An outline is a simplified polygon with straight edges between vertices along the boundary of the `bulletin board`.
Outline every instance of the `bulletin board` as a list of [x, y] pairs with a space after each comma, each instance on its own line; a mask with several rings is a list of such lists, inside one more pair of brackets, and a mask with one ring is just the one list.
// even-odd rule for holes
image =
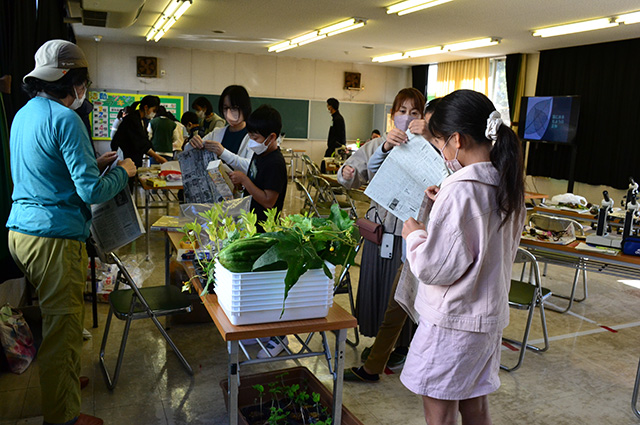
[[[275, 98], [255, 97], [251, 97], [251, 103], [253, 111], [263, 104], [268, 104], [275, 108], [280, 113], [282, 120], [282, 131], [286, 133], [286, 139], [308, 139], [309, 109], [309, 100]], [[189, 96], [189, 106], [198, 97], [202, 96], [206, 98], [211, 102], [214, 112], [219, 115], [218, 107], [220, 95], [211, 95], [191, 93]]]
[[[110, 131], [119, 111], [141, 99], [148, 94], [118, 93], [114, 93], [102, 91], [90, 91], [88, 94], [88, 100], [92, 102], [94, 106], [91, 116], [92, 130], [92, 136], [93, 140], [110, 140]], [[183, 112], [184, 97], [180, 96], [159, 95], [161, 104], [179, 120]]]

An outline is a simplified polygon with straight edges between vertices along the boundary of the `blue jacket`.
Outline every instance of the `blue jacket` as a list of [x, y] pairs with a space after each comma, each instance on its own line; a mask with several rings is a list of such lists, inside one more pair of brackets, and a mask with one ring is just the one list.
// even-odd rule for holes
[[85, 241], [89, 235], [91, 215], [90, 204], [102, 203], [111, 199], [127, 185], [128, 177], [123, 167], [117, 167], [101, 178], [87, 130], [76, 112], [52, 99], [37, 96], [32, 99], [16, 114], [12, 124], [10, 136], [11, 169], [14, 186], [12, 197], [13, 202], [7, 225], [9, 229], [29, 235]]

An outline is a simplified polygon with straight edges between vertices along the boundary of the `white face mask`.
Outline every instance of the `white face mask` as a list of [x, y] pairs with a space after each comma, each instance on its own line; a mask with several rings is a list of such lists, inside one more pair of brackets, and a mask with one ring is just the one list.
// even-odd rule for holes
[[86, 97], [86, 88], [85, 90], [82, 97], [78, 99], [78, 96], [76, 88], [74, 86], [74, 90], [76, 97], [70, 106], [71, 109], [76, 110], [82, 106]]
[[145, 118], [149, 120], [153, 119], [154, 117], [155, 119], [156, 113], [154, 112], [147, 112], [149, 113], [145, 114]]
[[268, 148], [269, 142], [268, 144], [268, 139], [269, 138], [265, 139], [264, 143], [260, 143], [252, 139], [249, 140], [248, 148], [254, 152], [255, 154], [260, 155], [264, 153]]
[[204, 119], [205, 117], [205, 111], [201, 110], [200, 110], [196, 112], [197, 117], [200, 119]]

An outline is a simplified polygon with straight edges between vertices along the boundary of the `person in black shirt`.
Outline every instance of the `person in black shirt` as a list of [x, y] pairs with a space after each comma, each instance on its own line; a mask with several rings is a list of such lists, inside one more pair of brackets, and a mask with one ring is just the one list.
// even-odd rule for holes
[[[262, 105], [250, 115], [246, 122], [246, 127], [250, 138], [248, 147], [254, 152], [246, 174], [240, 171], [235, 171], [230, 174], [230, 179], [234, 184], [243, 186], [245, 196], [252, 195], [251, 208], [256, 214], [258, 223], [266, 220], [265, 210], [275, 207], [278, 212], [282, 211], [287, 187], [287, 174], [286, 163], [277, 142], [282, 126], [281, 117], [278, 111], [269, 105]], [[258, 224], [258, 230], [263, 231], [262, 227]]]
[[157, 154], [153, 149], [153, 145], [149, 139], [146, 127], [143, 123], [143, 118], [150, 120], [154, 118], [157, 110], [160, 105], [160, 100], [158, 96], [148, 95], [143, 98], [140, 102], [135, 102], [132, 106], [133, 111], [123, 118], [122, 122], [119, 126], [111, 142], [111, 149], [116, 152], [119, 147], [121, 149], [125, 158], [131, 158], [137, 167], [141, 167], [143, 157], [146, 153], [159, 164], [166, 162], [166, 159]]
[[346, 144], [346, 131], [344, 118], [342, 116], [339, 111], [339, 101], [334, 98], [329, 98], [327, 101], [327, 108], [332, 117], [332, 124], [329, 131], [327, 145], [327, 149], [324, 155], [326, 157], [330, 157], [337, 148]]

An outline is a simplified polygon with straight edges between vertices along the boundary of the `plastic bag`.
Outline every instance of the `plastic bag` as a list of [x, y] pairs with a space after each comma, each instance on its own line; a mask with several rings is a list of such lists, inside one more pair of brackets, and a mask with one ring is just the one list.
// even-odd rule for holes
[[[180, 204], [180, 207], [182, 215], [193, 219], [197, 219], [198, 223], [202, 226], [201, 239], [203, 245], [209, 244], [210, 240], [206, 231], [208, 224], [206, 219], [198, 214], [208, 211], [212, 208], [213, 204], [205, 204], [192, 203], [188, 204]], [[249, 211], [252, 198], [250, 195], [245, 197], [221, 202], [223, 209], [227, 215], [237, 219], [240, 215], [242, 211]]]
[[7, 359], [10, 371], [17, 374], [23, 373], [30, 365], [36, 354], [36, 349], [31, 331], [22, 314], [19, 310], [12, 308], [8, 303], [0, 309], [0, 343]]

